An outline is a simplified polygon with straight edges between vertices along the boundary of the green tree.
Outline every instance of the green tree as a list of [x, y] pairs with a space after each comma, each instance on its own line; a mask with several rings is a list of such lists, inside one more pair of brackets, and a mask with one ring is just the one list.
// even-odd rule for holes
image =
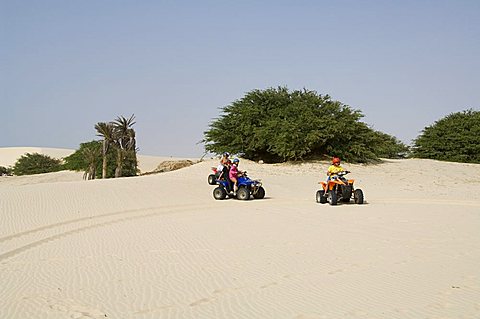
[[135, 118], [133, 114], [130, 118], [126, 118], [122, 116], [117, 117], [117, 119], [113, 122], [113, 126], [115, 141], [115, 146], [117, 154], [116, 164], [115, 177], [120, 177], [125, 175], [123, 171], [126, 164], [129, 171], [137, 171], [137, 161], [136, 154], [137, 150], [136, 145], [135, 132], [132, 126], [136, 123], [134, 120]]
[[102, 159], [101, 153], [102, 149], [102, 141], [91, 141], [91, 142], [80, 143], [80, 148], [72, 154], [64, 159], [65, 162], [64, 167], [69, 170], [81, 171], [85, 171], [84, 179], [92, 179], [100, 177], [98, 172], [100, 172], [102, 168], [100, 163]]
[[453, 113], [437, 121], [430, 126], [424, 128], [421, 134], [414, 140], [413, 157], [459, 162], [480, 163], [480, 128], [480, 111], [474, 111], [470, 109], [462, 112]]
[[[102, 146], [102, 141], [91, 141], [89, 142], [81, 143], [79, 149], [70, 155], [64, 158], [65, 163], [64, 165], [65, 169], [77, 171], [87, 171], [89, 164], [87, 160], [84, 155], [87, 149], [97, 149], [101, 150]], [[100, 169], [101, 171], [101, 166]]]
[[[84, 179], [89, 179], [87, 180], [95, 179], [97, 171], [97, 167], [99, 166], [101, 155], [102, 157], [102, 149], [98, 147], [90, 147], [82, 150], [82, 154], [88, 166], [88, 168], [85, 172]], [[103, 170], [102, 172], [102, 179], [103, 177]]]
[[13, 167], [13, 171], [14, 175], [29, 175], [45, 173], [60, 171], [63, 167], [60, 159], [56, 159], [51, 157], [47, 155], [36, 153], [27, 153], [19, 158]]
[[[103, 145], [103, 141], [91, 141], [89, 142], [81, 143], [79, 149], [69, 156], [65, 158], [65, 169], [85, 172], [86, 178], [92, 178], [92, 175], [89, 175], [89, 172], [94, 173], [95, 178], [101, 178], [103, 169], [103, 157], [102, 153]], [[106, 178], [111, 178], [115, 176], [116, 164], [116, 150], [112, 147], [110, 147], [107, 153], [107, 161]], [[133, 163], [133, 159], [127, 157], [124, 162], [122, 171], [125, 176], [135, 176], [137, 172]], [[95, 159], [91, 157], [92, 153], [96, 155]], [[93, 169], [91, 163], [96, 163]]]
[[[133, 176], [137, 175], [137, 151], [135, 130], [132, 128], [135, 123], [133, 114], [129, 119], [122, 116], [117, 117], [115, 121], [109, 122], [98, 122], [95, 126], [98, 136], [102, 137], [102, 141], [94, 141], [86, 143], [82, 143], [79, 150], [66, 159], [68, 168], [74, 170], [82, 170], [86, 172], [86, 175], [89, 179], [98, 178], [100, 170], [102, 178], [129, 176]], [[100, 150], [101, 162], [101, 168], [98, 168], [98, 150]]]
[[221, 109], [223, 114], [212, 122], [204, 134], [205, 150], [216, 154], [228, 151], [241, 154], [246, 158], [256, 160], [260, 159], [271, 162], [275, 162], [336, 155], [353, 162], [366, 162], [378, 160], [379, 156], [396, 156], [395, 150], [403, 150], [407, 147], [394, 138], [386, 134], [374, 131], [366, 124], [360, 121], [363, 116], [361, 112], [339, 102], [331, 100], [328, 95], [322, 96], [313, 91], [304, 89], [291, 92], [285, 87], [280, 87], [263, 90], [254, 90], [249, 92], [242, 98]]
[[98, 122], [95, 126], [96, 131], [97, 129], [97, 136], [103, 137], [102, 146], [102, 178], [107, 178], [107, 154], [110, 148], [110, 146], [114, 144], [115, 140], [114, 127], [113, 123]]

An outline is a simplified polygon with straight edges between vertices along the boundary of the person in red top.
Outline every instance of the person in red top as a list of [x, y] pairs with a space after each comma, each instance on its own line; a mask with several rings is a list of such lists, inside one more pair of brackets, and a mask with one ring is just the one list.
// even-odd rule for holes
[[229, 176], [230, 180], [234, 183], [234, 195], [236, 195], [236, 191], [238, 190], [238, 177], [242, 176], [242, 174], [238, 169], [239, 159], [237, 158], [235, 158], [232, 163], [232, 165], [229, 172]]

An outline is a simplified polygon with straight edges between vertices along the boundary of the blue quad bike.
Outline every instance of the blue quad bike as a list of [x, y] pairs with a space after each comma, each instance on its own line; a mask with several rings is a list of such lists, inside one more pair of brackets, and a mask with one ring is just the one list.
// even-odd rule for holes
[[[238, 178], [238, 189], [236, 193], [236, 198], [242, 200], [248, 200], [252, 197], [256, 199], [263, 199], [265, 196], [265, 191], [260, 180], [251, 180], [244, 172], [244, 175]], [[233, 185], [229, 185], [229, 182], [224, 180], [215, 180], [218, 185], [213, 191], [213, 195], [216, 200], [222, 200], [227, 197], [234, 197], [233, 192]]]

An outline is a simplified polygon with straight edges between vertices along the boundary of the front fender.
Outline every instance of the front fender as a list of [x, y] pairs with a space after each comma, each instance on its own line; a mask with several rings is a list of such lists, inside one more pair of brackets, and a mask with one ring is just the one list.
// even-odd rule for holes
[[328, 189], [331, 190], [337, 185], [344, 185], [346, 184], [339, 180], [332, 180], [330, 181], [329, 181], [328, 185]]

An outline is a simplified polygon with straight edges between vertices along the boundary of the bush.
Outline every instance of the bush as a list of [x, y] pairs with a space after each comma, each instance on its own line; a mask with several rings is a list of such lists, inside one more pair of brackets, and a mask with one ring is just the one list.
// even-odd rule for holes
[[413, 157], [459, 162], [476, 163], [480, 163], [480, 145], [479, 141], [480, 133], [480, 111], [467, 110], [462, 112], [453, 113], [437, 121], [432, 125], [424, 128], [424, 129], [414, 142], [413, 153]]
[[61, 160], [50, 157], [46, 155], [35, 153], [27, 153], [17, 160], [13, 168], [14, 175], [28, 175], [53, 172], [59, 171], [63, 169], [61, 162]]
[[375, 151], [377, 156], [383, 158], [406, 158], [409, 154], [410, 151], [409, 148], [395, 137], [379, 131], [374, 131], [371, 139], [371, 143], [375, 145]]
[[[101, 150], [102, 144], [100, 141], [92, 141], [90, 142], [81, 143], [79, 149], [64, 159], [65, 163], [64, 165], [65, 169], [69, 170], [78, 171], [83, 171], [88, 170], [90, 164], [87, 159], [85, 155], [84, 155], [87, 150], [92, 150], [96, 149]], [[99, 157], [100, 163], [101, 163], [101, 154]], [[101, 164], [100, 165], [100, 172], [101, 170]]]
[[380, 156], [391, 157], [396, 157], [407, 149], [401, 142], [387, 134], [375, 131], [366, 124], [360, 121], [363, 116], [361, 112], [337, 101], [332, 101], [328, 95], [323, 96], [307, 89], [290, 92], [284, 87], [262, 90], [253, 90], [240, 99], [227, 106], [222, 108], [223, 114], [211, 123], [208, 130], [204, 134], [205, 149], [210, 152], [218, 154], [227, 151], [240, 154], [248, 159], [256, 160], [261, 159], [267, 162], [279, 162], [289, 160], [299, 160], [312, 157], [339, 156], [348, 161], [355, 162], [365, 162], [376, 161]]
[[8, 167], [8, 168], [1, 166], [0, 167], [0, 176], [9, 175], [7, 176], [12, 175], [12, 168]]

